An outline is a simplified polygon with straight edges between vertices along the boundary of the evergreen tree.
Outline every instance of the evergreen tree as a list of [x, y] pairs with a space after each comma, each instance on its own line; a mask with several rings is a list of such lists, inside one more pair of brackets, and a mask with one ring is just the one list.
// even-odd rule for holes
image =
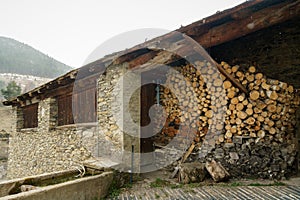
[[21, 94], [21, 87], [18, 85], [17, 85], [15, 81], [10, 81], [12, 82], [9, 82], [6, 88], [7, 89], [1, 89], [1, 92], [5, 99], [8, 100], [16, 97]]

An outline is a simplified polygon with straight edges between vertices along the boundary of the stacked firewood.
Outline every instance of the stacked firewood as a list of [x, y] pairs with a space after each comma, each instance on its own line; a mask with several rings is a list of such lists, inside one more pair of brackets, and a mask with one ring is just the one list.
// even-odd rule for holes
[[297, 94], [292, 85], [276, 80], [266, 78], [262, 73], [258, 72], [254, 66], [250, 66], [247, 71], [244, 72], [240, 71], [238, 66], [231, 67], [223, 61], [221, 64], [224, 69], [246, 87], [250, 94], [247, 95], [238, 91], [229, 81], [225, 80], [223, 85], [224, 85], [229, 103], [227, 108], [225, 120], [225, 139], [230, 141], [233, 135], [247, 135], [252, 138], [263, 139], [266, 137], [270, 140], [277, 142], [282, 142], [287, 135], [285, 135], [293, 130], [296, 123], [295, 112], [300, 103], [299, 94]]
[[[293, 131], [296, 122], [295, 117], [296, 108], [300, 103], [299, 96], [293, 86], [280, 81], [267, 78], [265, 75], [257, 71], [256, 67], [251, 66], [247, 69], [242, 70], [239, 66], [230, 66], [223, 61], [220, 65], [225, 71], [238, 82], [242, 84], [248, 91], [248, 93], [244, 93], [237, 87], [225, 76], [219, 73], [217, 69], [213, 67], [207, 62], [198, 62], [196, 67], [188, 65], [187, 66], [175, 68], [168, 73], [165, 86], [160, 88], [160, 104], [163, 105], [168, 116], [163, 129], [158, 137], [162, 143], [170, 141], [176, 134], [180, 133], [180, 128], [188, 127], [194, 135], [194, 141], [199, 144], [205, 140], [214, 140], [215, 144], [228, 143], [232, 143], [234, 136], [246, 136], [260, 140], [267, 139], [279, 143], [286, 139], [288, 133]], [[207, 135], [208, 130], [211, 130], [212, 135]], [[156, 121], [162, 121], [158, 117]]]

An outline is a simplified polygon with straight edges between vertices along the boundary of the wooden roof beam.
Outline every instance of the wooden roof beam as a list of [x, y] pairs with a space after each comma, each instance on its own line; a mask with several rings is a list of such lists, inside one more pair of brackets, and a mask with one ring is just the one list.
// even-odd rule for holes
[[127, 53], [118, 57], [118, 58], [114, 60], [113, 64], [116, 65], [126, 62], [128, 62], [137, 58], [138, 57], [148, 53], [152, 51], [153, 50], [151, 50], [147, 48], [141, 48], [136, 50], [135, 50]]
[[128, 62], [129, 68], [130, 69], [134, 68], [135, 67], [140, 66], [148, 62], [158, 55], [161, 51], [159, 50], [157, 51], [151, 51], [145, 54], [139, 56], [134, 59], [133, 59]]
[[246, 16], [242, 19], [236, 20], [231, 21], [215, 27], [210, 28], [206, 33], [196, 36], [192, 36], [194, 40], [195, 40], [205, 48], [207, 48], [221, 44], [241, 37], [248, 34], [264, 28], [269, 27], [276, 24], [281, 23], [291, 18], [299, 16], [300, 10], [300, 0], [292, 2], [289, 1], [265, 8], [253, 13], [248, 16]]

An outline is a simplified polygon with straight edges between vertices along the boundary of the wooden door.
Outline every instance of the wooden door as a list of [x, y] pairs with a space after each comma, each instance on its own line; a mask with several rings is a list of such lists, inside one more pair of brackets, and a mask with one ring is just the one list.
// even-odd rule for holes
[[[142, 84], [141, 90], [141, 153], [144, 153], [153, 152], [153, 142], [151, 137], [153, 134], [153, 130], [149, 127], [145, 129], [142, 128], [143, 126], [147, 126], [151, 121], [150, 117], [149, 116], [149, 110], [151, 106], [155, 104], [156, 91], [155, 93], [156, 84], [148, 84], [144, 85]], [[143, 83], [143, 78], [142, 81]]]

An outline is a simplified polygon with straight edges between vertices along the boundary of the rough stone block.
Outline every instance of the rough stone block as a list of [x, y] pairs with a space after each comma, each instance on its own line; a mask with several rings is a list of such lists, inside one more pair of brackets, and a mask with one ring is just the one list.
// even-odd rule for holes
[[230, 152], [229, 154], [231, 159], [234, 160], [238, 160], [239, 158], [238, 154], [235, 152]]
[[192, 163], [185, 163], [181, 164], [180, 170], [179, 173], [180, 182], [183, 183], [187, 184], [188, 183], [200, 182], [204, 180], [207, 173], [205, 168], [205, 164], [204, 163], [194, 162]]
[[219, 148], [215, 150], [215, 158], [220, 159], [224, 157], [224, 150], [220, 148]]
[[276, 172], [280, 171], [280, 166], [278, 165], [271, 165], [271, 170]]
[[224, 148], [228, 149], [236, 147], [235, 146], [235, 144], [233, 143], [225, 143], [224, 146]]
[[243, 138], [240, 136], [236, 136], [234, 137], [233, 138], [233, 142], [237, 144], [242, 144]]

